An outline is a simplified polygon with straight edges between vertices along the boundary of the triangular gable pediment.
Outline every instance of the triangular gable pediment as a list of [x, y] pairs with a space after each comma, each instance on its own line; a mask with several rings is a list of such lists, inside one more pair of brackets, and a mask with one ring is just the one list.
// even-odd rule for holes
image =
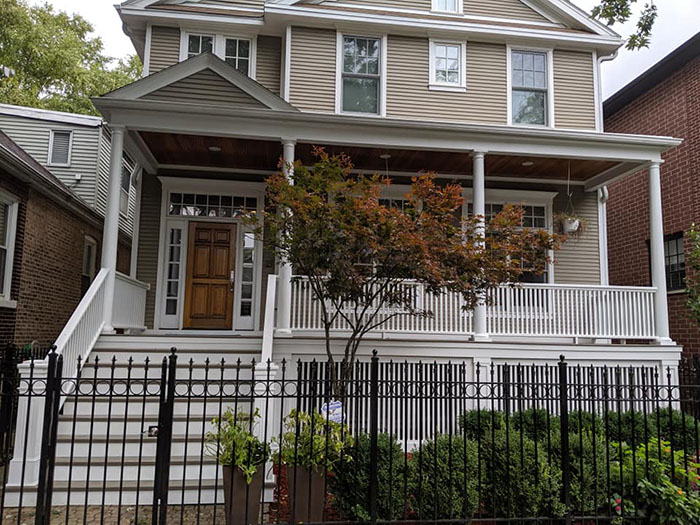
[[167, 102], [266, 108], [279, 111], [298, 111], [293, 106], [260, 84], [241, 73], [229, 64], [209, 52], [186, 60], [103, 96], [107, 98], [129, 100], [150, 100]]

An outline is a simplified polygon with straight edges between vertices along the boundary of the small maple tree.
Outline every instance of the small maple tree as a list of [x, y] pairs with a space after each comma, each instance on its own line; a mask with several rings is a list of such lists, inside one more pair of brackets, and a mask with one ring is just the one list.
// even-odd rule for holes
[[[267, 179], [267, 208], [264, 214], [265, 232], [264, 241], [280, 259], [289, 261], [296, 275], [305, 277], [319, 307], [334, 394], [340, 398], [344, 394], [361, 342], [366, 335], [398, 316], [431, 316], [435, 313], [421, 307], [415, 296], [415, 287], [406, 287], [406, 281], [421, 286], [426, 294], [458, 293], [462, 296], [465, 309], [473, 309], [486, 295], [487, 291], [504, 283], [517, 283], [523, 271], [544, 273], [550, 251], [558, 247], [561, 238], [545, 230], [522, 228], [523, 209], [519, 206], [507, 206], [482, 229], [478, 217], [462, 219], [462, 187], [455, 183], [439, 185], [433, 173], [420, 174], [412, 178], [411, 188], [402, 207], [385, 206], [380, 196], [392, 182], [387, 176], [354, 175], [351, 160], [345, 155], [329, 155], [322, 149], [315, 149], [316, 163], [310, 167], [295, 163], [291, 182], [282, 171]], [[343, 354], [336, 356], [332, 348], [333, 332], [339, 321], [346, 327]], [[334, 364], [341, 358], [340, 371]]]

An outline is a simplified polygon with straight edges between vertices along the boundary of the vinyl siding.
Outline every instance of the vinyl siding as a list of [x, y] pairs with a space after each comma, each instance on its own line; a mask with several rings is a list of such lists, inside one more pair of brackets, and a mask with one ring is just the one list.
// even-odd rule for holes
[[[585, 231], [580, 237], [567, 240], [555, 255], [554, 279], [556, 283], [565, 284], [600, 284], [599, 226], [598, 221], [598, 212], [597, 193], [574, 190], [573, 203], [577, 215], [585, 219]], [[565, 189], [559, 193], [554, 202], [554, 212], [564, 212], [567, 207], [568, 200]]]
[[290, 77], [290, 103], [299, 109], [318, 112], [335, 112], [336, 66], [336, 51], [337, 39], [335, 30], [317, 29], [294, 27], [292, 31]]
[[171, 27], [153, 26], [151, 33], [151, 43], [149, 69], [148, 74], [152, 74], [175, 64], [179, 62], [180, 44], [180, 29]]
[[257, 40], [256, 75], [256, 80], [265, 87], [274, 93], [280, 95], [280, 87], [282, 44], [282, 39], [278, 37], [268, 36], [259, 36]]
[[244, 106], [265, 107], [262, 103], [255, 99], [214, 72], [207, 69], [158, 90], [143, 97], [144, 99], [171, 102], [214, 104], [225, 106]]
[[[21, 117], [17, 116], [0, 114], [0, 128], [16, 143], [69, 187], [91, 207], [95, 207], [96, 201], [97, 164], [100, 127], [88, 127]], [[48, 156], [51, 130], [73, 131], [70, 167], [57, 167], [48, 165]], [[76, 182], [75, 176], [80, 174], [80, 181]]]
[[151, 289], [147, 293], [145, 314], [146, 326], [152, 329], [154, 318], [157, 277], [161, 211], [161, 185], [156, 176], [144, 172], [142, 182], [142, 193], [140, 223], [140, 230], [138, 242], [137, 271], [137, 279], [151, 285]]
[[506, 49], [504, 45], [467, 42], [467, 92], [447, 92], [430, 90], [429, 39], [389, 35], [388, 41], [387, 88], [387, 117], [422, 118], [434, 120], [453, 120], [457, 121], [496, 124], [507, 124], [506, 98], [507, 94], [506, 61]]
[[553, 55], [554, 69], [555, 126], [559, 128], [590, 129], [595, 130], [595, 89], [593, 71], [593, 59], [591, 53], [555, 50]]
[[[463, 11], [465, 15], [502, 18], [551, 23], [551, 21], [519, 0], [464, 0]], [[357, 5], [358, 7], [365, 6], [397, 8], [431, 11], [432, 5], [431, 0], [343, 0], [343, 3]], [[326, 1], [325, 4], [334, 3]]]

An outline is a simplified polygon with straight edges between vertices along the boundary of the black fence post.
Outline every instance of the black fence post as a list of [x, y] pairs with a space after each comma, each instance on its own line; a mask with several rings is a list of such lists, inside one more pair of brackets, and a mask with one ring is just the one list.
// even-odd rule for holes
[[169, 487], [169, 476], [172, 442], [173, 417], [177, 367], [177, 361], [176, 348], [171, 348], [171, 355], [163, 360], [161, 379], [161, 389], [156, 457], [156, 470], [155, 474], [152, 525], [160, 524], [165, 525], [167, 520], [167, 514]]
[[370, 520], [374, 525], [377, 521], [378, 515], [377, 499], [378, 495], [378, 470], [377, 466], [378, 458], [378, 400], [379, 390], [378, 385], [379, 375], [378, 371], [379, 367], [379, 361], [376, 350], [374, 350], [371, 362], [370, 381], [370, 459], [369, 486], [369, 500]]
[[[11, 451], [13, 444], [14, 417], [17, 400], [16, 390], [18, 375], [17, 368], [18, 354], [18, 350], [13, 344], [7, 344], [3, 352], [0, 364], [0, 466], [8, 463], [11, 456]], [[2, 516], [2, 509], [0, 509], [0, 516]]]
[[53, 479], [55, 463], [58, 418], [60, 405], [63, 357], [57, 354], [54, 346], [49, 354], [46, 380], [44, 414], [40, 463], [35, 516], [35, 525], [49, 524], [52, 499]]
[[559, 365], [559, 389], [560, 411], [561, 458], [562, 478], [562, 502], [565, 507], [565, 519], [567, 524], [571, 524], [570, 506], [571, 502], [570, 493], [570, 480], [571, 470], [569, 432], [568, 382], [568, 375], [567, 364], [565, 360], [565, 356], [561, 355]]

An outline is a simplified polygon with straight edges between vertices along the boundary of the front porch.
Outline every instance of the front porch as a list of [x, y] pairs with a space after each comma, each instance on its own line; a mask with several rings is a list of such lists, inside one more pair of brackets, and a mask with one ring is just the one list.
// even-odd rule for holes
[[[112, 179], [102, 263], [102, 331], [127, 330], [167, 336], [179, 334], [261, 338], [263, 359], [273, 358], [279, 344], [320, 336], [319, 313], [303, 278], [292, 278], [292, 269], [266, 252], [240, 217], [245, 213], [263, 211], [266, 177], [275, 172], [282, 157], [286, 171], [294, 161], [313, 164], [313, 147], [320, 146], [332, 153], [346, 153], [352, 158], [357, 173], [386, 173], [394, 182], [386, 200], [401, 202], [412, 176], [421, 171], [436, 171], [439, 180], [460, 182], [464, 198], [462, 216], [489, 216], [505, 203], [523, 204], [530, 226], [553, 230], [555, 213], [566, 211], [570, 200], [588, 224], [581, 238], [566, 242], [540, 280], [494, 289], [486, 302], [466, 312], [458, 296], [425, 294], [419, 285], [407, 283], [422, 306], [433, 313], [430, 317], [397, 316], [371, 336], [375, 340], [415, 338], [436, 341], [585, 345], [619, 343], [669, 345], [670, 354], [678, 355], [668, 332], [659, 168], [662, 152], [680, 143], [676, 139], [562, 130], [490, 126], [303, 113], [213, 57], [204, 54], [94, 101], [113, 128]], [[640, 170], [649, 170], [651, 287], [617, 287], [608, 284], [605, 218], [606, 184]], [[118, 205], [121, 158], [124, 140], [133, 145], [145, 172], [140, 182], [134, 263], [129, 277], [115, 275], [113, 244]], [[157, 93], [177, 84], [178, 91], [189, 88], [182, 80], [208, 69], [221, 76], [221, 87], [239, 95], [235, 105], [172, 97], [165, 103]], [[339, 323], [335, 332], [341, 336], [345, 326]]]

